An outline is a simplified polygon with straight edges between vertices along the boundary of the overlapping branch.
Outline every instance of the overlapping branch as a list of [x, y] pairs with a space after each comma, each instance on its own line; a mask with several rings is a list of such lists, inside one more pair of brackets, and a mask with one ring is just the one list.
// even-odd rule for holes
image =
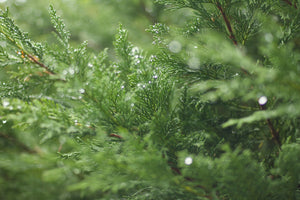
[[294, 4], [290, 1], [288, 0], [282, 0], [285, 2], [291, 6], [292, 6], [297, 9], [296, 1]]
[[0, 137], [3, 138], [12, 143], [17, 147], [22, 149], [24, 151], [31, 154], [34, 154], [39, 153], [35, 150], [30, 148], [23, 143], [18, 140], [15, 138], [7, 134], [5, 134], [1, 132], [0, 133]]
[[[235, 36], [233, 32], [232, 26], [223, 8], [219, 2], [216, 2], [216, 5], [218, 9], [222, 15], [224, 21], [226, 25], [227, 29], [229, 33], [229, 36], [235, 46], [239, 45], [238, 44], [238, 43]], [[281, 142], [280, 139], [279, 134], [274, 127], [274, 126], [270, 119], [266, 119], [266, 121], [273, 139], [275, 140], [275, 141], [279, 146], [279, 147], [281, 146]], [[248, 71], [243, 68], [242, 67], [242, 71], [246, 74], [249, 75]], [[265, 110], [265, 107], [261, 105], [260, 104], [260, 109], [263, 110]], [[286, 0], [284, 1], [291, 5], [293, 4], [288, 0]], [[297, 8], [295, 3], [295, 8]]]

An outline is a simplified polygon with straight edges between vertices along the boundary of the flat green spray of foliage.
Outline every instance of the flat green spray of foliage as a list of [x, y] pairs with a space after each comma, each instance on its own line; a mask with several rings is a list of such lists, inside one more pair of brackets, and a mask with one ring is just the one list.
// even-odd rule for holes
[[128, 33], [121, 24], [114, 41], [115, 54], [111, 55], [106, 49], [97, 54], [87, 51], [87, 41], [76, 47], [70, 44], [70, 33], [52, 5], [49, 8], [50, 17], [58, 43], [39, 43], [34, 41], [15, 24], [7, 10], [0, 10], [0, 66], [10, 77], [0, 83], [0, 198], [5, 200], [26, 199], [152, 199], [267, 200], [300, 200], [300, 25], [300, 3], [296, 0], [261, 1], [257, 0], [209, 0], [205, 1], [191, 0], [162, 0], [155, 3], [169, 10], [185, 9], [192, 14], [185, 26], [175, 26], [158, 22], [149, 27], [148, 32], [152, 33], [156, 52], [150, 55], [128, 41]]

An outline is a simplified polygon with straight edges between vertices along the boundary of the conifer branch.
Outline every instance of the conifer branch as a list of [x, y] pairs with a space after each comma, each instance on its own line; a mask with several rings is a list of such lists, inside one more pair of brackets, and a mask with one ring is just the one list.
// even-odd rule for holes
[[22, 52], [22, 56], [27, 56], [29, 59], [31, 61], [38, 65], [46, 70], [45, 73], [49, 74], [50, 75], [55, 75], [55, 73], [48, 68], [50, 67], [48, 67], [42, 63], [38, 61], [38, 59], [34, 56], [30, 54], [20, 45], [11, 37], [4, 31], [1, 29], [0, 28], [0, 32], [11, 42]]
[[0, 133], [0, 137], [1, 137], [8, 140], [9, 141], [14, 144], [18, 147], [22, 149], [26, 152], [32, 154], [34, 154], [39, 153], [35, 150], [31, 149], [21, 142], [15, 138], [1, 132]]
[[[231, 24], [220, 3], [217, 0], [216, 5], [217, 7], [221, 13], [225, 22], [227, 29], [229, 32], [230, 36], [229, 36], [235, 46], [239, 45], [234, 34], [232, 28]], [[281, 144], [279, 134], [275, 129], [273, 125], [273, 124], [270, 119], [267, 119], [267, 123], [271, 133], [272, 137], [279, 146], [280, 148]], [[241, 69], [245, 74], [249, 75], [248, 71], [246, 70], [242, 67]], [[264, 107], [260, 105], [260, 109], [262, 110], [266, 109]], [[288, 0], [284, 0], [287, 2], [291, 5], [293, 4]], [[295, 6], [297, 9], [296, 5]]]

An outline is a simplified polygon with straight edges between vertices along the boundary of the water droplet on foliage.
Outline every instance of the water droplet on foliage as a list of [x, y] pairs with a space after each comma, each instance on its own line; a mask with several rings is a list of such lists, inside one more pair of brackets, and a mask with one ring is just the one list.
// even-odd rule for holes
[[137, 47], [133, 47], [131, 51], [132, 54], [138, 54], [139, 52], [139, 48]]
[[267, 42], [272, 42], [273, 40], [273, 35], [270, 33], [266, 33], [264, 37]]
[[5, 109], [8, 105], [9, 106], [10, 103], [7, 101], [3, 101], [3, 106]]
[[8, 122], [5, 120], [2, 121], [3, 125], [4, 124]]
[[76, 167], [73, 171], [75, 175], [76, 173], [76, 175], [80, 174], [80, 170], [77, 168]]
[[76, 71], [72, 68], [69, 68], [69, 72], [72, 76], [75, 72]]
[[84, 94], [85, 93], [85, 89], [82, 88], [78, 91], [82, 94]]
[[186, 157], [184, 162], [185, 162], [186, 165], [191, 165], [193, 161], [194, 160], [190, 157]]
[[193, 57], [189, 59], [188, 62], [188, 66], [192, 69], [199, 69], [200, 67], [200, 60], [198, 58], [194, 57]]
[[177, 41], [173, 40], [175, 41], [171, 41], [168, 46], [170, 51], [174, 53], [179, 53], [181, 51], [182, 47], [181, 43]]
[[259, 104], [261, 105], [265, 105], [267, 102], [267, 97], [265, 96], [261, 96], [258, 101]]
[[67, 70], [63, 70], [63, 75], [67, 75], [68, 73], [68, 71]]
[[150, 58], [150, 62], [154, 62], [156, 58], [156, 56], [155, 55], [151, 55]]
[[239, 76], [239, 73], [237, 73], [232, 76], [235, 77]]

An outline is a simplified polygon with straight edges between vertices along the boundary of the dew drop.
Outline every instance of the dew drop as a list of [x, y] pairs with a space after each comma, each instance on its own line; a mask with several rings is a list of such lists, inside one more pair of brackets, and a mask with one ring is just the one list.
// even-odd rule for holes
[[84, 94], [85, 93], [85, 89], [82, 88], [78, 91], [82, 94]]
[[200, 60], [198, 58], [194, 57], [193, 57], [189, 59], [188, 62], [188, 66], [192, 69], [199, 69], [200, 67]]
[[133, 47], [131, 51], [132, 54], [135, 54], [139, 53], [139, 48], [137, 47]]
[[173, 40], [175, 41], [171, 41], [168, 46], [170, 51], [174, 53], [179, 53], [181, 51], [182, 47], [181, 43], [177, 41]]
[[190, 157], [186, 157], [184, 162], [185, 162], [186, 165], [191, 165], [193, 161], [194, 160]]
[[7, 101], [3, 101], [3, 106], [5, 109], [8, 105], [9, 106], [10, 103]]
[[72, 68], [71, 69], [70, 67], [69, 72], [72, 76], [75, 72], [76, 71]]
[[273, 35], [270, 33], [266, 33], [264, 37], [267, 42], [269, 42], [269, 43], [273, 41]]
[[265, 105], [267, 102], [268, 101], [266, 96], [261, 96], [258, 101], [259, 104], [261, 105]]
[[68, 73], [68, 71], [67, 70], [63, 70], [63, 75], [67, 75]]

